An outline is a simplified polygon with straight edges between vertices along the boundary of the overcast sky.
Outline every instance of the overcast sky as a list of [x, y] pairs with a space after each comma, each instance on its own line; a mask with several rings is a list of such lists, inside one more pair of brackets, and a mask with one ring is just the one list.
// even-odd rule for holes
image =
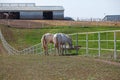
[[36, 5], [41, 6], [46, 6], [50, 5], [55, 6], [63, 6], [65, 10], [65, 16], [68, 16], [76, 18], [78, 17], [81, 18], [102, 18], [106, 15], [120, 15], [120, 0], [0, 0], [0, 3], [36, 3]]

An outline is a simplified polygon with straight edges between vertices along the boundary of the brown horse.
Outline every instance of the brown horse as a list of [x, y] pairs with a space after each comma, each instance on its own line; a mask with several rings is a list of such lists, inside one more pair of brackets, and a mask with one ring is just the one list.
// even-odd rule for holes
[[54, 35], [50, 33], [47, 33], [43, 35], [41, 39], [42, 46], [44, 50], [45, 55], [48, 55], [48, 45], [49, 43], [53, 43], [53, 37]]

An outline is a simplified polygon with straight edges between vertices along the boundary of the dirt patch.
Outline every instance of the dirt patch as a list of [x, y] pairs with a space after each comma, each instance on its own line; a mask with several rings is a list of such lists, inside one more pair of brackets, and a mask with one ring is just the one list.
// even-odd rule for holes
[[0, 20], [0, 24], [10, 25], [9, 26], [9, 27], [20, 28], [41, 28], [45, 26], [46, 26], [50, 25], [44, 22], [34, 22], [34, 20]]
[[106, 63], [111, 65], [120, 66], [120, 63], [116, 62], [108, 61], [107, 60], [95, 59], [95, 61]]
[[118, 27], [119, 26], [120, 28], [120, 22], [108, 22], [98, 21], [100, 22], [92, 21], [72, 21], [58, 20], [0, 20], [0, 24], [3, 24], [8, 25], [12, 27], [19, 28], [39, 28], [51, 26], [57, 26], [55, 27], [60, 26], [83, 26], [81, 27], [90, 26], [117, 26]]

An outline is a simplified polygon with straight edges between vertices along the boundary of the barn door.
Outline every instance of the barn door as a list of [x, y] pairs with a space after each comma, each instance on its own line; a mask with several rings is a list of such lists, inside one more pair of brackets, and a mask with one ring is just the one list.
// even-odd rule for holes
[[52, 20], [53, 18], [53, 12], [51, 11], [44, 11], [43, 14], [43, 19], [48, 20]]

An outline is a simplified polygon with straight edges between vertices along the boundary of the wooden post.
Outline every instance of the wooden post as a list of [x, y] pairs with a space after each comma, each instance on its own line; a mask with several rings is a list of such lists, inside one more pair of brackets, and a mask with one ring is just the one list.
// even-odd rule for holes
[[39, 53], [41, 54], [42, 50], [42, 45], [40, 43], [39, 47], [40, 46], [39, 50], [40, 48], [40, 51]]
[[10, 23], [8, 18], [7, 21], [7, 26], [10, 26]]
[[33, 53], [34, 55], [34, 45], [32, 49]]
[[116, 45], [116, 32], [114, 30], [114, 57], [115, 61], [117, 57]]
[[101, 54], [101, 50], [100, 39], [100, 31], [98, 34], [98, 54], [99, 58]]
[[[76, 46], [78, 46], [78, 32], [76, 35]], [[76, 49], [76, 53], [78, 56], [78, 49]]]
[[86, 55], [88, 55], [88, 31], [86, 34]]
[[36, 47], [35, 51], [36, 49], [36, 53], [37, 55], [37, 50], [38, 50], [36, 45], [35, 49]]
[[44, 23], [41, 24], [43, 29], [44, 26]]
[[31, 26], [29, 21], [28, 24], [28, 28], [32, 27]]

